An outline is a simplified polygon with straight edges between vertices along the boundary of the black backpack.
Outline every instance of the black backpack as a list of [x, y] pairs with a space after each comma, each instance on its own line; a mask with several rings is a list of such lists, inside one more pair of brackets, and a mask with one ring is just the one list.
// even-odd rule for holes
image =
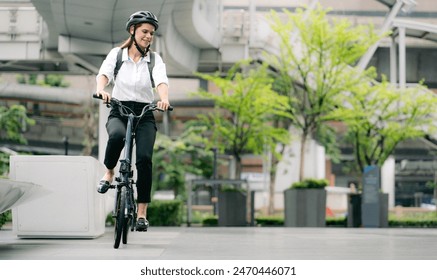
[[[149, 71], [150, 75], [150, 79], [152, 84], [152, 88], [155, 88], [155, 85], [154, 80], [152, 75], [152, 71], [155, 63], [155, 53], [151, 51], [150, 52], [150, 61], [148, 64]], [[117, 56], [117, 60], [116, 65], [114, 71], [114, 81], [115, 81], [117, 74], [123, 63], [122, 56], [122, 48], [119, 49]]]

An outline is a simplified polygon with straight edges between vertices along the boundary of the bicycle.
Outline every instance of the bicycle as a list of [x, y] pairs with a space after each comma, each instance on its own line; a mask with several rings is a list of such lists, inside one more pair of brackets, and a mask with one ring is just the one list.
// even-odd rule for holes
[[[115, 185], [111, 184], [110, 188], [116, 189], [116, 193], [112, 217], [115, 218], [114, 241], [114, 248], [118, 249], [121, 241], [125, 244], [127, 244], [129, 229], [134, 232], [136, 225], [137, 213], [133, 186], [135, 183], [133, 179], [133, 172], [131, 163], [132, 157], [133, 140], [135, 135], [134, 120], [136, 119], [139, 121], [147, 112], [156, 110], [163, 111], [158, 108], [157, 105], [152, 103], [145, 106], [140, 115], [135, 115], [133, 111], [128, 107], [124, 105], [118, 100], [112, 97], [111, 100], [107, 105], [107, 107], [118, 107], [120, 115], [128, 119], [125, 139], [124, 154], [124, 158], [120, 160], [119, 176], [115, 177]], [[92, 98], [101, 99], [101, 96], [94, 94]], [[170, 106], [167, 110], [172, 111], [174, 108]]]

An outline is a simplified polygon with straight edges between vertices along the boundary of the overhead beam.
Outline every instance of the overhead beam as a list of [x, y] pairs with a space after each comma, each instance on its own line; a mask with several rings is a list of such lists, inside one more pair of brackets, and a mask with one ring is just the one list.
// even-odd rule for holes
[[[392, 26], [392, 24], [395, 18], [403, 6], [404, 5], [404, 1], [410, 1], [408, 0], [401, 0], [403, 1], [398, 1], [393, 5], [384, 22], [380, 30], [379, 35], [382, 35], [388, 32]], [[380, 41], [378, 41], [378, 42], [371, 46], [366, 53], [360, 60], [357, 66], [362, 69], [365, 69], [376, 51], [379, 46]]]
[[113, 44], [105, 42], [84, 39], [72, 37], [62, 35], [58, 35], [58, 51], [61, 53], [85, 54], [90, 55], [105, 55], [113, 48]]
[[65, 53], [63, 55], [67, 61], [75, 67], [79, 67], [85, 69], [90, 72], [94, 74], [97, 74], [99, 71], [99, 67], [96, 66], [81, 58], [75, 54], [71, 53]]

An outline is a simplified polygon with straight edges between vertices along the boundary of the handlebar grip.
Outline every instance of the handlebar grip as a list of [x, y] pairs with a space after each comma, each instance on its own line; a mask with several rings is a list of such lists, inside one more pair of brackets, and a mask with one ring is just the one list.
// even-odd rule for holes
[[102, 96], [101, 95], [97, 95], [95, 92], [93, 95], [93, 98], [100, 99], [102, 99]]
[[[170, 105], [167, 109], [167, 111], [173, 111], [174, 108], [171, 106]], [[157, 108], [157, 110], [158, 110], [162, 112], [163, 112], [165, 111]]]
[[[169, 106], [167, 109], [167, 111], [173, 111], [174, 107], [173, 106]], [[161, 112], [164, 112], [164, 110], [162, 110], [157, 107], [154, 109], [157, 110]]]

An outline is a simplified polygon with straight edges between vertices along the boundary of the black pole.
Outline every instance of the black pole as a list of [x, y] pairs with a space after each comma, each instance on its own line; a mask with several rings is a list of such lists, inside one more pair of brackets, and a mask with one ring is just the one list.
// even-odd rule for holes
[[217, 179], [218, 175], [217, 177], [217, 156], [218, 158], [217, 148], [212, 148], [213, 154], [214, 155], [213, 158], [213, 179]]
[[65, 136], [63, 139], [64, 147], [65, 151], [65, 155], [68, 155], [68, 147], [69, 145], [68, 136]]
[[[219, 193], [218, 188], [219, 186], [215, 184], [213, 184], [213, 198], [214, 196], [213, 205], [213, 209], [214, 215], [218, 215], [218, 197]], [[218, 179], [217, 168], [217, 150], [218, 150], [215, 146], [213, 149], [212, 147], [213, 155], [213, 178], [214, 180]]]

